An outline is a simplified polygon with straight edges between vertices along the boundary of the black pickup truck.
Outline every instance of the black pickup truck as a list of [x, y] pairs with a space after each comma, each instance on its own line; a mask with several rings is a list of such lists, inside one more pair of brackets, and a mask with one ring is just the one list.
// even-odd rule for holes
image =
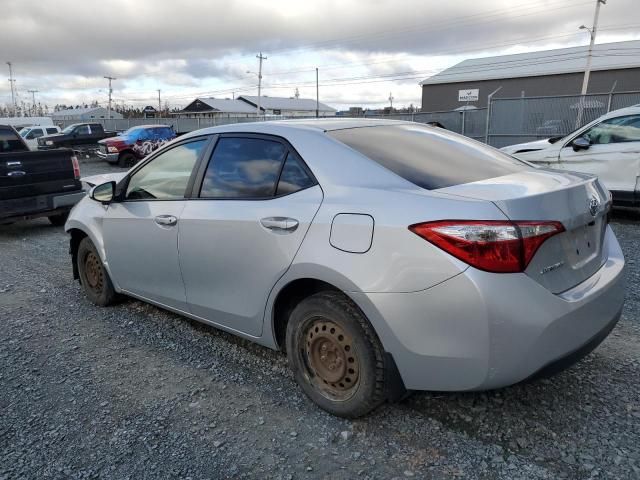
[[71, 149], [61, 149], [50, 151], [30, 151], [24, 141], [12, 127], [0, 125], [0, 224], [12, 223], [18, 220], [47, 216], [53, 225], [63, 225], [70, 210], [85, 194], [82, 188], [78, 160]]
[[101, 140], [118, 135], [116, 131], [105, 131], [100, 123], [79, 123], [70, 125], [62, 130], [60, 134], [49, 135], [38, 138], [38, 150], [46, 150], [64, 147], [72, 148], [76, 150], [82, 150], [87, 149], [92, 146], [97, 149], [97, 143]]

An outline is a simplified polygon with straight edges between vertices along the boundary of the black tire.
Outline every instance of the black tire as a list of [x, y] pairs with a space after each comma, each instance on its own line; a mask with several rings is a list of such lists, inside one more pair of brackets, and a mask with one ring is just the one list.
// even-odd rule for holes
[[125, 152], [121, 154], [120, 153], [118, 160], [118, 166], [122, 167], [123, 168], [131, 168], [137, 162], [137, 158], [136, 157], [133, 153], [129, 152]]
[[58, 214], [49, 216], [48, 219], [52, 225], [57, 226], [63, 226], [68, 218], [69, 212], [66, 212]]
[[116, 303], [119, 297], [115, 290], [108, 274], [101, 260], [96, 248], [89, 238], [85, 237], [81, 241], [78, 248], [77, 259], [77, 263], [80, 282], [88, 298], [97, 305], [102, 306], [107, 306]]
[[385, 385], [389, 380], [386, 374], [384, 350], [371, 325], [355, 304], [342, 293], [333, 291], [323, 291], [308, 297], [300, 302], [291, 313], [286, 332], [286, 345], [289, 364], [297, 382], [310, 399], [327, 412], [346, 418], [355, 418], [367, 414], [386, 400]]

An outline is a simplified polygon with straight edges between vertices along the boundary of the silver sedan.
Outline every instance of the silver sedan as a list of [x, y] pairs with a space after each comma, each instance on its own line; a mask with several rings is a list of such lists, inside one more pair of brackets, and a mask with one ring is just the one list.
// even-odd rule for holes
[[229, 125], [196, 131], [175, 140], [118, 178], [84, 179], [97, 185], [71, 212], [65, 228], [70, 235], [73, 270], [91, 301], [106, 307], [125, 294], [285, 352], [296, 379], [306, 394], [323, 409], [340, 416], [357, 417], [412, 390], [476, 390], [497, 388], [562, 370], [593, 350], [616, 325], [624, 300], [624, 257], [608, 222], [610, 195], [594, 176], [538, 169], [477, 142], [444, 130], [408, 122], [342, 119], [325, 119]]

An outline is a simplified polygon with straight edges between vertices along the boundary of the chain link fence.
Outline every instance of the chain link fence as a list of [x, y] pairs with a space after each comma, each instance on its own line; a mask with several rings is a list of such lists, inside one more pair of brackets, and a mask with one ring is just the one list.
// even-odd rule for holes
[[[613, 110], [640, 104], [640, 91], [628, 92], [546, 97], [492, 98], [488, 108], [433, 112], [399, 113], [383, 115], [367, 115], [367, 118], [383, 118], [428, 123], [438, 123], [448, 130], [482, 141], [499, 148], [504, 146], [556, 136], [563, 136]], [[153, 124], [171, 125], [177, 133], [185, 133], [202, 128], [228, 124], [287, 118], [287, 116], [262, 118], [248, 117], [186, 118], [181, 117], [159, 118], [111, 119], [90, 120], [102, 123], [106, 130], [122, 131], [135, 126]], [[63, 127], [81, 120], [55, 122]]]

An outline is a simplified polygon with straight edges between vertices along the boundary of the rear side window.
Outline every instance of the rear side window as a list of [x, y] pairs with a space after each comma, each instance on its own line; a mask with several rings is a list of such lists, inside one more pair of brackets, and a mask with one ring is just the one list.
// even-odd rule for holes
[[206, 171], [200, 193], [201, 198], [262, 198], [274, 196], [276, 190], [276, 186], [287, 150], [282, 143], [259, 138], [249, 138], [223, 137], [218, 141]]
[[281, 173], [276, 192], [277, 196], [289, 194], [309, 187], [314, 185], [314, 181], [309, 175], [305, 169], [301, 160], [297, 154], [290, 152], [288, 155]]
[[432, 190], [506, 175], [531, 168], [524, 163], [483, 144], [427, 126], [417, 125], [394, 125], [388, 126], [365, 127], [330, 131], [329, 135], [407, 180], [422, 188]]
[[18, 151], [22, 151], [27, 150], [19, 138], [17, 134], [12, 130], [7, 128], [0, 128], [0, 153], [13, 152]]

